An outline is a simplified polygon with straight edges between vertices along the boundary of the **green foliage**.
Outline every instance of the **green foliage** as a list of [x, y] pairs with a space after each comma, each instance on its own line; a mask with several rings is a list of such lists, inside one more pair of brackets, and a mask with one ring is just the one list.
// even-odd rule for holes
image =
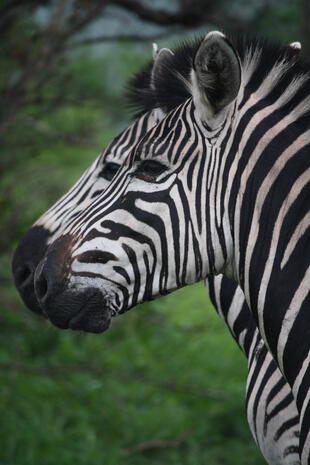
[[[0, 425], [0, 442], [6, 446], [0, 449], [0, 463], [21, 465], [87, 464], [92, 463], [137, 465], [141, 464], [236, 464], [258, 464], [263, 463], [248, 430], [244, 415], [244, 381], [246, 374], [246, 362], [208, 302], [203, 285], [196, 285], [146, 305], [140, 306], [115, 320], [109, 331], [102, 336], [59, 331], [42, 319], [19, 311], [20, 302], [13, 293], [8, 296], [7, 306], [2, 309], [2, 330], [0, 336], [0, 414], [3, 419]], [[152, 447], [152, 440], [173, 442], [181, 437], [178, 447]], [[144, 442], [146, 448], [144, 452], [138, 450]]]
[[296, 41], [302, 41], [302, 49], [307, 48], [307, 40], [303, 41], [301, 36], [301, 32], [300, 28], [302, 12], [302, 0], [297, 0], [293, 2], [286, 0], [284, 1], [274, 0], [266, 9], [265, 14], [261, 15], [257, 23], [257, 32], [261, 34], [283, 43], [288, 43]]

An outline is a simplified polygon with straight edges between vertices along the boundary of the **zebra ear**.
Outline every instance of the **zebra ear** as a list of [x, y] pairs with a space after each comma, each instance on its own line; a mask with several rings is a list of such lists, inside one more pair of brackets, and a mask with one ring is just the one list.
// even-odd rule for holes
[[207, 34], [198, 49], [194, 58], [192, 77], [192, 91], [194, 103], [198, 111], [200, 118], [211, 126], [215, 123], [218, 123], [224, 116], [224, 110], [236, 99], [241, 83], [241, 68], [239, 55], [223, 33], [216, 31]]
[[154, 90], [156, 87], [156, 82], [158, 82], [159, 78], [164, 71], [165, 67], [164, 63], [170, 58], [173, 53], [170, 49], [166, 48], [163, 48], [159, 50], [157, 44], [153, 43], [153, 58], [154, 62], [151, 74], [151, 86]]

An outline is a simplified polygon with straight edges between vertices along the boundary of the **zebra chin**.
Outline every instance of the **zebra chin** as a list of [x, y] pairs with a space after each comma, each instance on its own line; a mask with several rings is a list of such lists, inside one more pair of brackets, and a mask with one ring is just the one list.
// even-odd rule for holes
[[113, 313], [106, 301], [104, 296], [101, 291], [95, 288], [88, 288], [79, 291], [73, 290], [65, 290], [58, 295], [51, 298], [41, 303], [43, 312], [53, 325], [61, 329], [69, 329], [95, 333], [101, 333], [107, 330], [110, 325]]

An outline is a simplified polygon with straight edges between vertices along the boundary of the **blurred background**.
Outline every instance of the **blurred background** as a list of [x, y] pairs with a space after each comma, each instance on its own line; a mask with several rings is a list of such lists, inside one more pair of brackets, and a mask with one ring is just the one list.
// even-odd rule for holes
[[25, 309], [13, 286], [10, 267], [12, 253], [18, 241], [31, 224], [73, 184], [99, 153], [132, 119], [123, 96], [126, 81], [151, 58], [151, 44], [155, 41], [161, 46], [174, 46], [179, 39], [205, 33], [213, 29], [253, 32], [285, 43], [300, 40], [305, 58], [310, 51], [310, 1], [304, 0], [93, 0], [0, 0], [0, 13], [0, 317], [0, 465], [123, 465], [227, 465], [258, 465], [264, 463], [250, 435], [245, 418], [244, 399], [246, 372], [246, 361], [214, 311], [201, 283], [146, 305], [140, 306], [116, 320], [108, 332], [100, 336], [58, 330]]

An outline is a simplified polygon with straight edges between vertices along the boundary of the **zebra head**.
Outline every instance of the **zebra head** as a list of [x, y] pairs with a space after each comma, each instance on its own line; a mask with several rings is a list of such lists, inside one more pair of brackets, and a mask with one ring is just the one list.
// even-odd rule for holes
[[[205, 137], [218, 140], [219, 127], [226, 123], [231, 116], [240, 84], [240, 61], [233, 48], [223, 35], [215, 33], [208, 35], [199, 48], [186, 80], [188, 99], [153, 129], [149, 131], [138, 145], [131, 151], [114, 182], [102, 193], [92, 190], [93, 194], [80, 201], [82, 207], [68, 212], [63, 211], [67, 201], [73, 197], [69, 194], [44, 215], [44, 223], [53, 228], [53, 238], [35, 271], [35, 290], [39, 306], [57, 326], [97, 331], [103, 331], [108, 325], [112, 315], [126, 310], [139, 302], [165, 294], [177, 288], [204, 278], [212, 269], [223, 269], [226, 256], [216, 263], [208, 246], [207, 236], [214, 224], [214, 218], [207, 213], [212, 195], [204, 192], [203, 185], [212, 185], [210, 171], [218, 148]], [[208, 98], [212, 103], [213, 112], [212, 121], [202, 122], [203, 94], [205, 88], [213, 89]], [[208, 81], [204, 73], [203, 53], [208, 58], [211, 67], [216, 67], [217, 79]], [[92, 172], [99, 173], [99, 158], [79, 182], [87, 181]], [[57, 211], [66, 216], [59, 229], [55, 222]], [[188, 126], [182, 119], [185, 115], [195, 123]], [[159, 74], [164, 74], [170, 63], [168, 59]], [[151, 85], [156, 85], [157, 76], [153, 75]], [[224, 70], [219, 71], [220, 61], [225, 63]], [[233, 75], [234, 79], [233, 87], [228, 79]]]
[[35, 294], [34, 283], [34, 274], [38, 265], [43, 258], [48, 248], [57, 238], [62, 236], [62, 232], [65, 226], [76, 217], [106, 188], [132, 148], [147, 131], [163, 118], [164, 114], [157, 104], [156, 93], [156, 76], [160, 73], [164, 61], [172, 52], [165, 48], [159, 50], [157, 45], [153, 43], [153, 62], [149, 64], [133, 78], [129, 86], [129, 101], [135, 108], [139, 109], [140, 116], [136, 118], [133, 124], [112, 141], [107, 148], [103, 151], [75, 184], [62, 198], [37, 220], [35, 224], [29, 229], [21, 240], [14, 254], [12, 262], [12, 268], [15, 284], [24, 302], [29, 309], [41, 315], [42, 309]]
[[31, 311], [41, 314], [42, 310], [35, 293], [34, 284], [34, 274], [37, 267], [47, 250], [62, 233], [67, 224], [80, 215], [89, 204], [105, 190], [123, 162], [133, 145], [151, 128], [158, 122], [162, 115], [159, 109], [145, 113], [134, 121], [132, 125], [121, 133], [97, 158], [70, 190], [45, 213], [35, 223], [26, 233], [20, 242], [14, 254], [12, 262], [12, 268], [15, 284], [24, 302]]
[[[148, 132], [130, 152], [122, 168], [105, 192], [100, 192], [94, 197], [86, 196], [83, 208], [67, 216], [35, 271], [36, 298], [40, 306], [56, 326], [98, 332], [107, 328], [113, 315], [127, 310], [136, 304], [202, 279], [209, 274], [231, 269], [232, 243], [228, 207], [220, 196], [223, 180], [215, 175], [221, 171], [225, 146], [237, 120], [237, 102], [242, 99], [241, 84], [243, 79], [241, 59], [232, 45], [222, 33], [211, 33], [197, 46], [184, 46], [181, 54], [167, 54], [164, 65], [151, 77], [151, 87], [162, 85], [163, 90], [157, 102], [164, 111], [177, 107], [160, 123]], [[175, 92], [179, 85], [182, 91]]]

